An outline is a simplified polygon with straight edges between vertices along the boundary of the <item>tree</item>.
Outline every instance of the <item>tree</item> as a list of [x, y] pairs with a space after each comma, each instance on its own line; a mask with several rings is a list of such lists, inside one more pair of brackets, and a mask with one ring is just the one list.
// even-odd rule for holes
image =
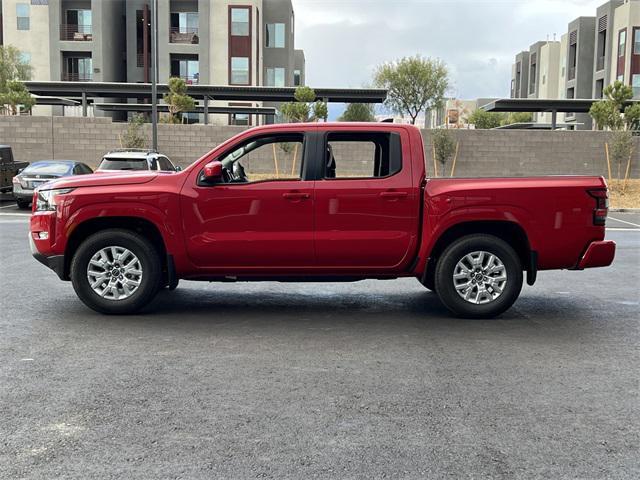
[[135, 114], [129, 119], [126, 131], [125, 131], [124, 135], [120, 136], [120, 143], [122, 148], [145, 148], [147, 144], [147, 139], [142, 133], [142, 127], [144, 124], [144, 116], [141, 114]]
[[12, 115], [19, 115], [19, 106], [22, 105], [26, 110], [30, 110], [35, 104], [35, 100], [22, 82], [18, 80], [11, 80], [6, 83], [3, 91], [0, 91], [0, 105], [8, 105]]
[[0, 110], [4, 108], [3, 106], [9, 106], [9, 110], [11, 114], [16, 115], [19, 113], [19, 105], [23, 105], [29, 111], [35, 103], [35, 101], [21, 81], [31, 79], [32, 68], [29, 63], [22, 58], [21, 53], [18, 49], [10, 45], [0, 45]]
[[492, 129], [501, 126], [506, 118], [504, 114], [493, 112], [488, 112], [482, 109], [476, 109], [468, 118], [468, 123], [474, 125], [476, 129]]
[[168, 105], [170, 123], [181, 123], [181, 113], [187, 111], [193, 111], [195, 108], [195, 100], [187, 94], [187, 87], [185, 82], [182, 78], [175, 77], [170, 78], [168, 83], [169, 93], [164, 95], [163, 98], [164, 102]]
[[620, 81], [616, 81], [612, 84], [607, 86], [603, 92], [604, 99], [594, 103], [589, 112], [596, 124], [597, 128], [612, 130], [608, 144], [608, 170], [611, 177], [611, 162], [617, 167], [617, 179], [621, 180], [624, 162], [628, 163], [625, 172], [625, 185], [629, 172], [634, 148], [632, 130], [638, 129], [640, 122], [640, 105], [630, 105], [625, 107], [626, 103], [633, 98], [633, 89]]
[[456, 144], [450, 133], [446, 130], [442, 129], [437, 129], [432, 131], [432, 140], [434, 149], [435, 159], [439, 164], [440, 162], [443, 171], [448, 160], [455, 154]]
[[30, 64], [22, 58], [20, 50], [11, 45], [0, 45], [0, 92], [5, 91], [8, 82], [18, 80], [31, 80], [32, 68]]
[[328, 114], [328, 108], [326, 103], [320, 100], [316, 100], [316, 96], [315, 92], [312, 88], [305, 86], [301, 86], [296, 88], [294, 96], [296, 101], [283, 104], [280, 109], [283, 116], [290, 122], [302, 122], [317, 121], [321, 119], [327, 120]]
[[510, 112], [503, 121], [501, 125], [506, 125], [522, 123], [531, 123], [533, 120], [533, 114], [529, 112]]
[[371, 122], [375, 121], [374, 106], [370, 104], [356, 103], [351, 103], [347, 105], [345, 110], [338, 120], [344, 122]]
[[589, 112], [599, 129], [609, 129], [614, 131], [621, 130], [631, 130], [634, 124], [640, 120], [640, 110], [637, 105], [624, 107], [626, 103], [633, 98], [633, 88], [620, 81], [616, 81], [612, 84], [607, 86], [603, 92], [604, 99], [594, 103]]
[[449, 86], [447, 66], [441, 61], [423, 57], [417, 55], [413, 57], [405, 57], [399, 60], [382, 64], [377, 69], [374, 75], [374, 82], [376, 86], [387, 89], [388, 93], [385, 105], [394, 112], [400, 115], [408, 115], [412, 124], [414, 125], [419, 114], [442, 106], [445, 94]]

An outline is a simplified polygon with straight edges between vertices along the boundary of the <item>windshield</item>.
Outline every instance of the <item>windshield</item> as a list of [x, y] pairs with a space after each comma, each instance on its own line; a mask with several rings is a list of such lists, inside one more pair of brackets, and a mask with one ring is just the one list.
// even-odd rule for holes
[[134, 159], [136, 158], [127, 158], [105, 157], [102, 161], [98, 168], [100, 170], [148, 170], [148, 164], [146, 158]]
[[73, 164], [68, 163], [48, 162], [38, 162], [30, 165], [23, 170], [23, 174], [36, 175], [64, 175], [69, 174], [73, 167]]

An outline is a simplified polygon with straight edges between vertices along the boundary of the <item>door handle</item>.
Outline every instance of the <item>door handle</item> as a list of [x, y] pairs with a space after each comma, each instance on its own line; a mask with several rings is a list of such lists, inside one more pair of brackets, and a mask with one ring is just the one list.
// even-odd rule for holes
[[409, 194], [407, 192], [399, 191], [386, 191], [380, 193], [380, 197], [381, 197], [388, 200], [394, 200], [406, 198]]
[[282, 195], [284, 199], [291, 200], [305, 200], [310, 198], [310, 194], [306, 193], [298, 192], [287, 192]]

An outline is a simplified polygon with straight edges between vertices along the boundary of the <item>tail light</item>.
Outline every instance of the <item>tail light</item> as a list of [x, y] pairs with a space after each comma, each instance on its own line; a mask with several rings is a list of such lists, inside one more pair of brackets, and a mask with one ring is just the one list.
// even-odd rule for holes
[[607, 189], [596, 189], [594, 190], [588, 190], [588, 194], [596, 200], [596, 206], [593, 212], [593, 224], [596, 226], [605, 226], [608, 212], [609, 204], [608, 194]]

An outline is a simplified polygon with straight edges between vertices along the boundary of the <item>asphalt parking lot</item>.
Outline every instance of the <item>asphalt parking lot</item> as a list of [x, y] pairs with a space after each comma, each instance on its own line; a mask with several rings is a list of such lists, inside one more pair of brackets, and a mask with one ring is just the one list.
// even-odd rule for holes
[[577, 272], [542, 272], [535, 287], [526, 287], [515, 307], [495, 321], [453, 319], [435, 297], [413, 280], [369, 281], [352, 284], [214, 284], [183, 282], [175, 292], [163, 292], [146, 313], [128, 317], [104, 317], [83, 307], [70, 286], [31, 258], [26, 240], [28, 215], [5, 203], [0, 205], [0, 479], [104, 478], [542, 478], [599, 479], [640, 477], [639, 381], [640, 303], [640, 214], [612, 214], [607, 235], [618, 242], [617, 260], [611, 268]]

